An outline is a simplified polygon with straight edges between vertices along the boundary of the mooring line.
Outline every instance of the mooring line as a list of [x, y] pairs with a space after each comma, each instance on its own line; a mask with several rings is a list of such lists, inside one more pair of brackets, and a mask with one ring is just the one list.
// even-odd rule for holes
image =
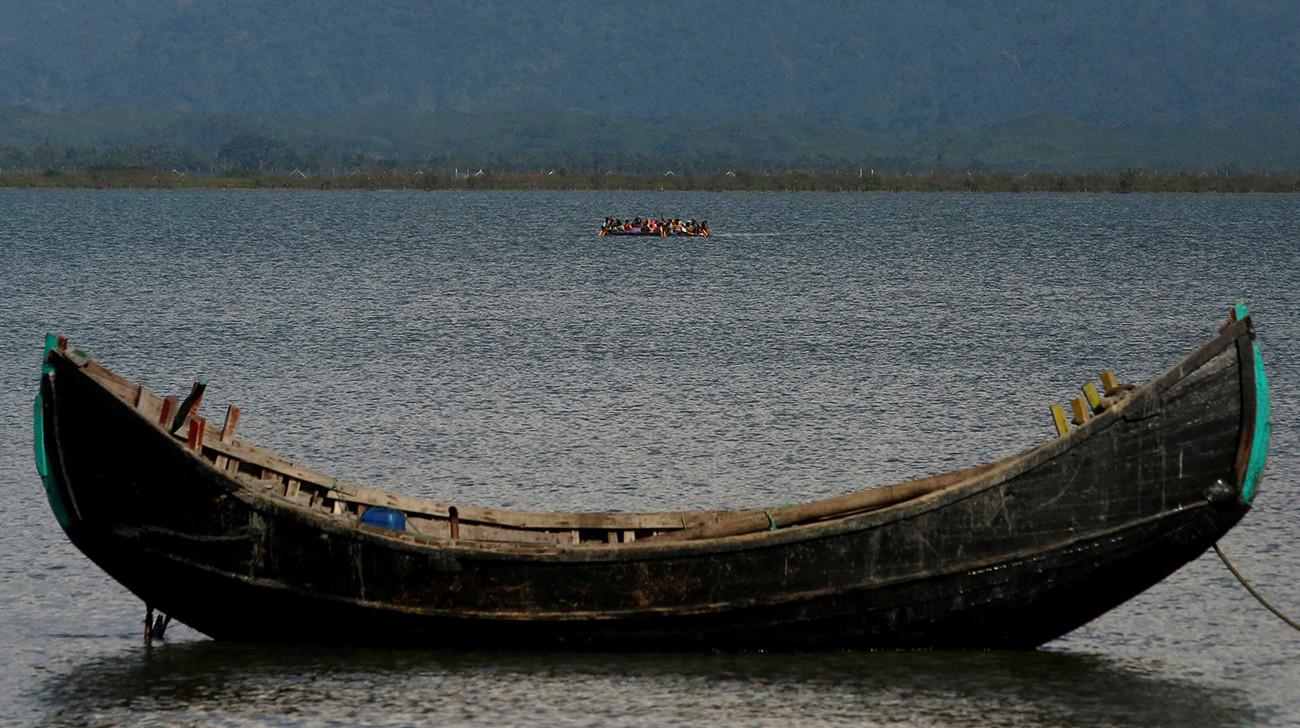
[[1266, 608], [1294, 629], [1300, 631], [1300, 624], [1296, 623], [1270, 604], [1250, 585], [1227, 558], [1216, 543], [1213, 546], [1216, 553], [1228, 569], [1247, 590], [1253, 596]]

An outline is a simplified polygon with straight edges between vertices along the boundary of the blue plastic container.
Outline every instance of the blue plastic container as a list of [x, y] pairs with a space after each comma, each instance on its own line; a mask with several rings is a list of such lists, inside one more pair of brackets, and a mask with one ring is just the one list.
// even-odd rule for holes
[[404, 531], [406, 527], [406, 518], [404, 512], [384, 507], [371, 507], [361, 515], [360, 523], [398, 531]]

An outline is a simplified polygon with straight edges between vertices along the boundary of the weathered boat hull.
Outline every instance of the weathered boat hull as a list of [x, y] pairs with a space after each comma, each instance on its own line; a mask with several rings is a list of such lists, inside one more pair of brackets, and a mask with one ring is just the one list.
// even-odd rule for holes
[[73, 355], [51, 348], [38, 402], [38, 455], [53, 508], [74, 544], [148, 604], [219, 640], [514, 648], [689, 649], [1032, 648], [1076, 628], [1151, 586], [1207, 549], [1245, 514], [1256, 487], [1267, 442], [1267, 393], [1248, 317], [1236, 323], [1166, 373], [1071, 433], [929, 494], [884, 508], [800, 524], [769, 530], [696, 540], [651, 539], [607, 545], [518, 544], [399, 534], [308, 510], [230, 477], [104, 386]]

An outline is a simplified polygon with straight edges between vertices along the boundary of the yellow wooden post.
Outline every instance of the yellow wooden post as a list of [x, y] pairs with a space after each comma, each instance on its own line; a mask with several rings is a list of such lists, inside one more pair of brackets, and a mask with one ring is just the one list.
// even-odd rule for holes
[[1082, 386], [1082, 390], [1089, 406], [1093, 412], [1099, 412], [1101, 399], [1093, 382], [1089, 381]]
[[1103, 386], [1103, 390], [1107, 396], [1113, 396], [1118, 390], [1119, 386], [1118, 381], [1114, 373], [1109, 370], [1100, 374], [1101, 381]]
[[1063, 436], [1069, 433], [1069, 426], [1062, 406], [1058, 404], [1050, 406], [1056, 428], [1059, 436]]
[[1074, 418], [1074, 424], [1081, 425], [1090, 420], [1091, 414], [1083, 398], [1074, 398], [1071, 402]]

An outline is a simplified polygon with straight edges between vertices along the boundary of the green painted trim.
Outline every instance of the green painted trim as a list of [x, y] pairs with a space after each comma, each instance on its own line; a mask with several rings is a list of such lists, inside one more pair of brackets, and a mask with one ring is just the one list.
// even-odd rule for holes
[[35, 400], [35, 428], [34, 439], [37, 468], [42, 480], [50, 506], [58, 522], [65, 530], [69, 528], [72, 522], [50, 470], [45, 445], [42, 406], [42, 397], [38, 394]]
[[[1269, 391], [1261, 355], [1257, 343], [1253, 345], [1256, 391], [1256, 419], [1250, 457], [1242, 490], [1243, 499], [1249, 503], [1256, 492], [1264, 471], [1271, 432], [1270, 417], [1271, 412]], [[1244, 309], [1244, 304], [1239, 304], [1240, 308]]]
[[1236, 320], [1244, 319], [1250, 315], [1245, 301], [1239, 301], [1234, 308], [1234, 311]]
[[50, 471], [48, 457], [45, 450], [45, 444], [42, 399], [40, 391], [45, 376], [53, 371], [53, 367], [49, 362], [49, 353], [57, 347], [57, 338], [52, 334], [47, 334], [42, 361], [41, 378], [34, 404], [34, 446], [37, 470], [43, 479], [48, 479]]
[[[34, 420], [33, 443], [36, 466], [44, 486], [51, 507], [60, 525], [67, 530], [71, 523], [67, 509], [60, 495], [52, 474], [45, 445], [45, 436], [42, 395], [38, 392], [34, 401]], [[42, 382], [46, 375], [53, 372], [53, 368], [49, 361], [50, 352], [57, 347], [57, 337], [47, 334], [41, 373]]]
[[37, 394], [34, 403], [34, 445], [36, 465], [39, 475], [44, 479], [49, 477], [50, 471], [48, 458], [45, 447], [42, 394]]
[[46, 374], [52, 372], [53, 368], [49, 361], [49, 355], [51, 351], [57, 349], [58, 345], [58, 338], [53, 334], [47, 334], [45, 341], [45, 345], [42, 360], [42, 368], [41, 373], [42, 377]]

